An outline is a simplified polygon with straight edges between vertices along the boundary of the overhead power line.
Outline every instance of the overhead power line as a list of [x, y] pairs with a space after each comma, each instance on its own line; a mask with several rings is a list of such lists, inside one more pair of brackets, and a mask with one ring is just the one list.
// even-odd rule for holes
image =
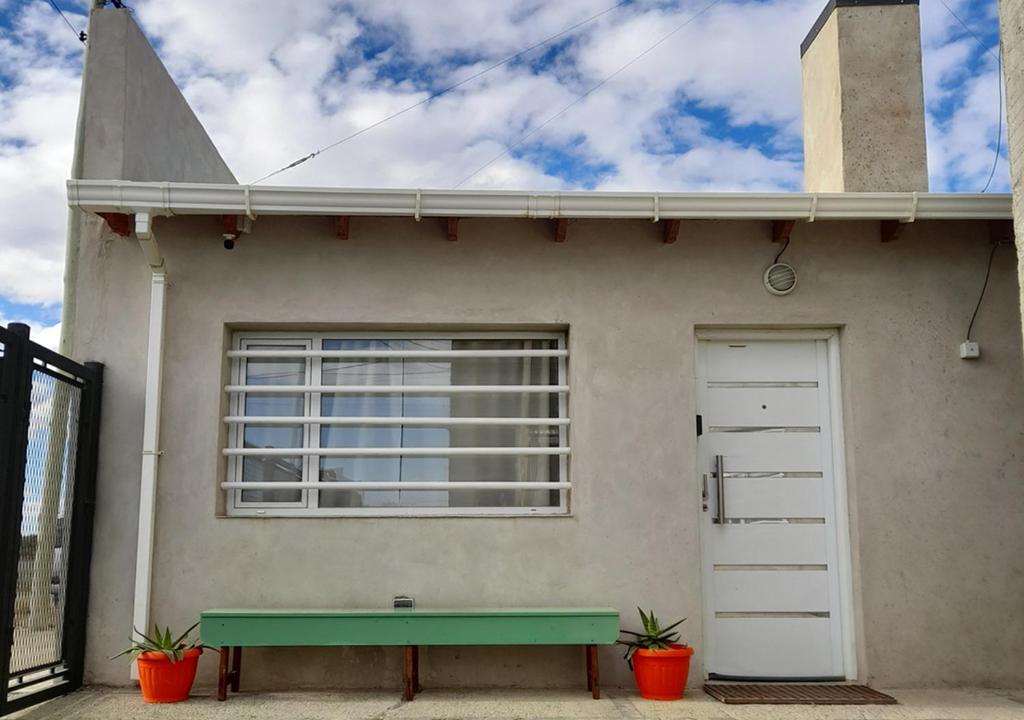
[[940, 0], [940, 1], [949, 13], [979, 44], [984, 49], [995, 59], [998, 59], [997, 55], [993, 52], [978, 34], [961, 18], [945, 0]]
[[437, 98], [513, 61], [570, 33], [631, 2], [631, 0], [622, 1], [570, 26], [471, 75], [430, 95], [423, 99], [343, 137], [255, 180], [250, 184], [257, 184], [315, 158], [321, 154], [353, 139]]
[[552, 122], [556, 120], [654, 50], [723, 0], [713, 0], [633, 58], [610, 74], [606, 76], [551, 116], [520, 137], [514, 142], [453, 186], [453, 190], [458, 188], [521, 145], [527, 140]]
[[987, 192], [993, 180], [998, 164], [1002, 148], [1001, 144], [1003, 127], [1003, 107], [1004, 103], [1003, 92], [1002, 63], [1002, 48], [1001, 41], [996, 54], [983, 40], [953, 9], [945, 0], [939, 0], [952, 17], [975, 39], [982, 48], [997, 61], [997, 81], [999, 100], [997, 136], [997, 141], [991, 170], [988, 178], [981, 192]]
[[47, 0], [51, 6], [60, 16], [75, 35], [80, 42], [85, 43], [87, 39], [86, 32], [77, 30], [60, 7], [56, 4], [55, 0]]

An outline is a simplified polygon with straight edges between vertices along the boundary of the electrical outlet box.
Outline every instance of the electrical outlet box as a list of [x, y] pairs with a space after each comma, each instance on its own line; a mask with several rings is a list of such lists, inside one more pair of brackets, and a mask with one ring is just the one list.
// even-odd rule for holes
[[393, 596], [393, 607], [396, 609], [415, 609], [415, 601], [413, 597], [404, 595]]
[[959, 349], [960, 357], [963, 359], [976, 359], [980, 357], [980, 346], [978, 342], [970, 341], [965, 341], [960, 344]]

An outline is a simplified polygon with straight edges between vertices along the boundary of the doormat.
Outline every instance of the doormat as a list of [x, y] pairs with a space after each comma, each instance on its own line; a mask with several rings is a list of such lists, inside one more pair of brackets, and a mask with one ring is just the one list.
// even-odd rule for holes
[[702, 687], [708, 695], [726, 704], [797, 704], [820, 705], [896, 704], [897, 700], [890, 696], [862, 685], [830, 684], [726, 684], [706, 684]]

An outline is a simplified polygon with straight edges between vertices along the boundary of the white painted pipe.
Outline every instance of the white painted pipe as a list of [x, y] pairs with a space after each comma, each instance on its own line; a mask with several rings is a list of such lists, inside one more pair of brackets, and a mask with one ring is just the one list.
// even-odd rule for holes
[[534, 489], [538, 490], [571, 489], [571, 482], [547, 482], [541, 481], [511, 482], [491, 481], [467, 482], [302, 482], [254, 482], [232, 481], [219, 484], [224, 489], [261, 490], [301, 489], [329, 491], [340, 490], [350, 491], [361, 490], [445, 490], [449, 491], [490, 489], [497, 490]]
[[225, 416], [224, 423], [230, 425], [291, 425], [296, 424], [342, 426], [435, 426], [440, 427], [459, 426], [565, 426], [570, 424], [570, 418], [506, 417], [435, 417], [323, 416]]
[[568, 350], [532, 350], [528, 349], [518, 350], [294, 350], [283, 349], [279, 350], [231, 350], [226, 354], [231, 358], [351, 358], [364, 359], [417, 358], [430, 359], [453, 358], [504, 358], [549, 357], [553, 358], [568, 357]]
[[159, 461], [160, 416], [166, 285], [166, 273], [160, 269], [152, 274], [143, 430], [142, 465], [140, 484], [139, 515], [133, 622], [134, 627], [145, 632], [149, 627], [149, 620], [156, 500], [156, 489]]
[[229, 393], [275, 394], [322, 393], [377, 394], [430, 394], [513, 393], [567, 393], [569, 389], [566, 385], [344, 385], [227, 385], [224, 390]]
[[224, 448], [221, 453], [226, 456], [265, 457], [317, 456], [328, 457], [377, 457], [410, 456], [423, 457], [438, 456], [442, 457], [455, 456], [514, 456], [537, 455], [568, 455], [571, 449], [565, 446], [555, 447], [388, 447], [364, 448]]

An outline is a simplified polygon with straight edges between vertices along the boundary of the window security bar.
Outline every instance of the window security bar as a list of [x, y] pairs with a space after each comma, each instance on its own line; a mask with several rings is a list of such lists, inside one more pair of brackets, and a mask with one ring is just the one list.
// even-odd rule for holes
[[526, 358], [530, 357], [551, 358], [559, 358], [568, 357], [568, 350], [562, 349], [482, 350], [311, 350], [277, 349], [271, 350], [262, 349], [258, 350], [233, 350], [226, 352], [229, 358], [287, 358], [368, 359], [379, 358], [384, 359], [395, 358], [415, 359], [474, 358]]
[[224, 390], [229, 393], [290, 394], [306, 393], [367, 394], [442, 394], [483, 393], [568, 393], [569, 385], [343, 385], [227, 385]]
[[448, 491], [467, 490], [558, 490], [571, 488], [571, 482], [503, 482], [499, 481], [455, 482], [308, 482], [301, 481], [257, 482], [230, 481], [221, 483], [221, 488], [237, 490], [259, 490], [268, 489], [277, 490], [298, 489], [327, 491], [386, 490], [444, 490]]
[[569, 455], [570, 447], [429, 447], [425, 448], [407, 447], [343, 448], [226, 448], [221, 452], [226, 456], [255, 456], [259, 457], [296, 456], [348, 457], [439, 456], [514, 456], [537, 455]]
[[569, 418], [503, 417], [416, 417], [394, 416], [383, 417], [375, 416], [226, 416], [223, 421], [229, 425], [290, 425], [299, 424], [314, 425], [399, 426], [436, 426], [441, 427], [471, 425], [502, 426], [568, 426], [570, 422]]

